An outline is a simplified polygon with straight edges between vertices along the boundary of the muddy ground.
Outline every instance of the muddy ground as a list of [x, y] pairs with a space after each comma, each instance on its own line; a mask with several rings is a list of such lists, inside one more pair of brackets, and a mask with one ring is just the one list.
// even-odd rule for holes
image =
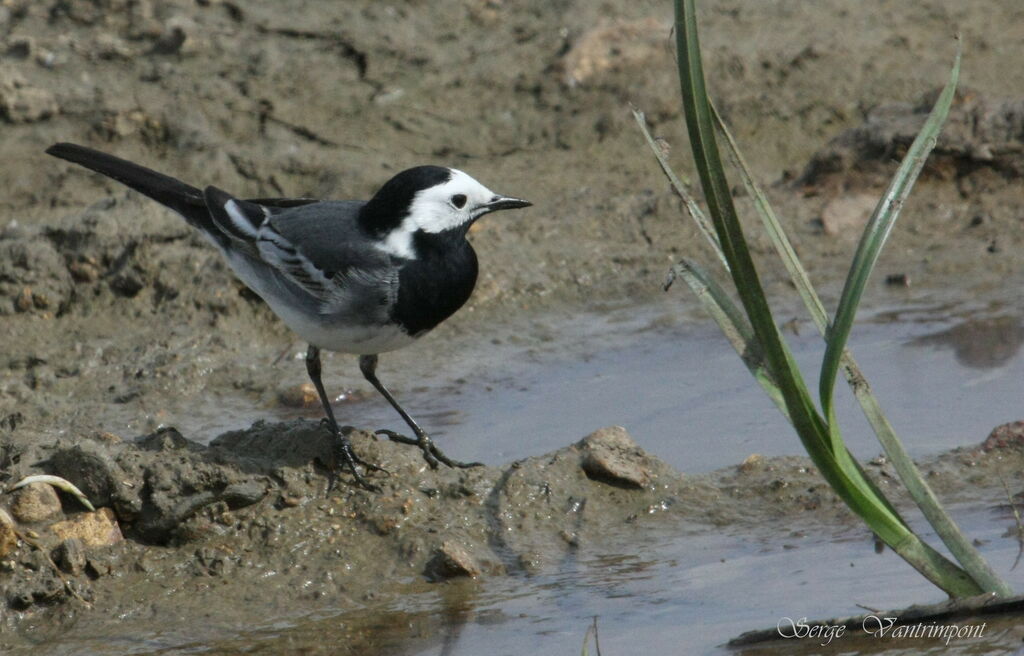
[[[382, 359], [381, 376], [407, 394], [427, 375], [453, 379], [573, 336], [550, 333], [567, 318], [635, 304], [667, 303], [659, 285], [678, 256], [704, 252], [636, 130], [628, 104], [642, 108], [681, 170], [688, 170], [665, 2], [353, 2], [235, 3], [226, 1], [6, 0], [0, 4], [0, 131], [5, 165], [0, 170], [0, 410], [4, 483], [34, 471], [71, 473], [94, 450], [110, 475], [89, 491], [114, 512], [126, 542], [67, 560], [64, 583], [39, 550], [22, 541], [0, 576], [33, 573], [40, 588], [18, 588], [4, 617], [5, 640], [31, 640], [82, 616], [102, 623], [125, 617], [141, 624], [174, 608], [186, 623], [226, 592], [251, 602], [226, 609], [225, 625], [328, 607], [364, 608], [467, 567], [485, 577], [539, 567], [580, 539], [596, 539], [604, 522], [651, 521], [643, 510], [673, 499], [672, 522], [757, 522], [780, 515], [832, 520], [834, 501], [818, 487], [813, 503], [784, 494], [726, 493], [733, 471], [684, 480], [651, 457], [640, 455], [641, 486], [590, 479], [580, 467], [579, 435], [551, 435], [552, 454], [518, 465], [461, 472], [425, 470], [409, 450], [360, 435], [356, 444], [393, 471], [379, 496], [345, 486], [326, 496], [316, 421], [260, 425], [203, 449], [213, 435], [156, 435], [140, 449], [128, 443], [174, 421], [202, 400], [228, 393], [252, 403], [254, 420], [304, 379], [304, 367], [290, 357], [302, 349], [264, 305], [233, 280], [217, 255], [177, 217], [114, 183], [43, 155], [56, 140], [89, 144], [199, 184], [213, 184], [243, 196], [368, 197], [392, 172], [424, 162], [458, 166], [498, 191], [531, 199], [536, 206], [516, 217], [491, 217], [471, 234], [482, 263], [482, 277], [469, 306], [418, 346]], [[890, 2], [702, 2], [700, 16], [711, 89], [825, 297], [835, 297], [861, 222], [923, 116], [922, 108], [947, 77], [959, 31], [965, 52], [961, 92], [937, 151], [884, 254], [869, 297], [890, 306], [922, 298], [1019, 313], [1023, 267], [1024, 69], [1007, 65], [1019, 51], [1023, 10], [1015, 0]], [[336, 356], [325, 361], [328, 387], [366, 391], [351, 358]], [[784, 465], [767, 476], [785, 486], [802, 481], [801, 465]], [[665, 308], [663, 325], [690, 315], [680, 291]], [[763, 274], [772, 293], [788, 291], [777, 268], [766, 261]], [[754, 237], [757, 253], [768, 254], [767, 239]], [[1016, 460], [981, 459], [999, 469]], [[586, 498], [586, 520], [573, 508]]]

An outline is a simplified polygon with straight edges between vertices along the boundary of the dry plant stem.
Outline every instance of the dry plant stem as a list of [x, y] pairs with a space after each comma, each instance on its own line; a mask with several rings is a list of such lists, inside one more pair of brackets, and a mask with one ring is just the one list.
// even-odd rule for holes
[[631, 108], [634, 118], [669, 182], [686, 207], [701, 233], [710, 244], [724, 267], [728, 270], [729, 266], [711, 222], [705, 215], [688, 189], [688, 182], [681, 179], [670, 166], [665, 155], [648, 130], [644, 113], [635, 108]]
[[41, 552], [54, 572], [63, 583], [66, 591], [72, 596], [80, 601], [88, 608], [92, 608], [92, 604], [81, 596], [74, 588], [71, 581], [67, 578], [59, 567], [53, 560], [48, 550], [43, 546], [31, 538], [21, 531], [15, 531], [17, 537], [32, 548]]

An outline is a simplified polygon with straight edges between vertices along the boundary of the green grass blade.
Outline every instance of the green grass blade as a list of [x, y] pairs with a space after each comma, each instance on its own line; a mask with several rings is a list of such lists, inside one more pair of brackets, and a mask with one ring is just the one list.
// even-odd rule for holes
[[958, 48], [950, 79], [937, 101], [924, 125], [908, 151], [896, 174], [872, 215], [860, 241], [838, 305], [835, 319], [826, 337], [827, 344], [819, 381], [819, 394], [823, 412], [832, 426], [835, 422], [833, 396], [834, 387], [842, 356], [864, 289], [884, 244], [893, 227], [901, 209], [929, 154], [934, 147], [939, 133], [952, 103], [959, 75], [961, 55]]
[[741, 300], [772, 374], [779, 383], [795, 426], [804, 427], [801, 433], [813, 434], [816, 412], [800, 373], [790, 366], [741, 229], [717, 147], [707, 96], [699, 47], [693, 3], [676, 0], [676, 34], [679, 63], [679, 73], [684, 107], [694, 158], [717, 235]]
[[776, 327], [743, 236], [717, 148], [700, 55], [693, 1], [675, 0], [678, 67], [685, 114], [694, 158], [717, 234], [742, 303], [773, 378], [778, 384], [792, 422], [813, 461], [832, 488], [878, 535], [939, 587], [954, 595], [970, 594], [981, 590], [967, 574], [922, 542], [891, 509], [889, 503], [882, 500], [876, 487], [866, 480], [844, 447], [836, 451], [832, 444], [842, 441], [815, 408], [802, 378]]
[[902, 522], [877, 500], [871, 486], [864, 483], [856, 467], [840, 472], [834, 455], [828, 452], [830, 441], [827, 426], [814, 407], [804, 382], [780, 336], [769, 308], [741, 229], [717, 147], [702, 69], [693, 2], [676, 1], [676, 28], [680, 83], [692, 150], [713, 221], [739, 295], [774, 380], [778, 382], [790, 418], [815, 463], [840, 494], [865, 517], [879, 524], [875, 529], [883, 539], [901, 540]]
[[812, 320], [823, 333], [828, 327], [828, 315], [793, 247], [762, 189], [754, 180], [750, 172], [750, 168], [743, 157], [734, 138], [712, 103], [711, 108], [716, 128], [725, 138], [728, 154], [761, 219], [762, 223], [780, 258], [811, 316]]
[[[1013, 591], [996, 573], [965, 534], [959, 528], [941, 504], [900, 441], [884, 413], [867, 380], [849, 350], [843, 349], [841, 367], [848, 383], [885, 452], [908, 492], [949, 550], [985, 591], [1008, 597]], [[718, 130], [726, 140], [727, 152], [745, 187], [779, 256], [787, 270], [815, 325], [823, 336], [828, 332], [828, 315], [781, 224], [762, 190], [755, 180], [732, 135], [712, 103], [712, 113]]]

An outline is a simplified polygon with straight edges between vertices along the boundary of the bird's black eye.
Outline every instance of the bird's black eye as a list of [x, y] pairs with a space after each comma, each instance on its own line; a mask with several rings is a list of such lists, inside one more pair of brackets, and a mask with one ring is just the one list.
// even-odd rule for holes
[[467, 201], [466, 195], [460, 194], [456, 194], [451, 197], [451, 203], [454, 207], [458, 209], [462, 209], [465, 205]]

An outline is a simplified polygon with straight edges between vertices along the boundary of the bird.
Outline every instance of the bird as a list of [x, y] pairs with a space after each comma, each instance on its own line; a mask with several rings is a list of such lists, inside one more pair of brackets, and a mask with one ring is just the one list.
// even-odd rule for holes
[[334, 438], [329, 490], [340, 470], [348, 469], [359, 486], [376, 491], [360, 470], [388, 473], [381, 467], [360, 458], [353, 450], [348, 427], [339, 428], [321, 378], [321, 350], [357, 355], [361, 374], [399, 414], [416, 437], [385, 429], [376, 431], [394, 441], [418, 446], [430, 468], [479, 466], [448, 458], [380, 380], [376, 372], [380, 354], [408, 346], [448, 318], [468, 301], [478, 277], [478, 258], [466, 234], [475, 221], [492, 212], [529, 207], [530, 201], [496, 193], [459, 169], [430, 165], [413, 167], [395, 174], [367, 201], [300, 198], [240, 199], [212, 185], [201, 189], [119, 157], [73, 143], [55, 143], [45, 153], [105, 175], [176, 212], [218, 249], [236, 276], [263, 301], [293, 331], [308, 343], [305, 359], [307, 373], [316, 390], [325, 415], [323, 423]]

